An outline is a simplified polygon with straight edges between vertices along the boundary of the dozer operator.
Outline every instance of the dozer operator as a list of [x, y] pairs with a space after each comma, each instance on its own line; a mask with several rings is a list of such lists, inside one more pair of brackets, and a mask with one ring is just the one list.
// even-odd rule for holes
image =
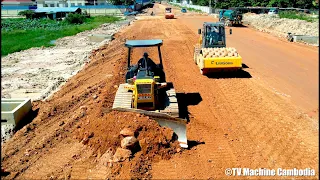
[[[130, 68], [129, 72], [130, 72], [128, 77], [127, 75], [127, 79], [134, 78], [136, 78], [138, 74], [138, 71], [146, 71], [147, 75], [149, 76], [159, 76], [160, 78], [160, 82], [165, 82], [165, 75], [162, 69], [161, 65], [157, 65], [154, 61], [150, 59], [148, 54], [146, 51], [143, 55], [143, 57], [139, 59], [138, 63]], [[151, 74], [152, 72], [152, 75]]]

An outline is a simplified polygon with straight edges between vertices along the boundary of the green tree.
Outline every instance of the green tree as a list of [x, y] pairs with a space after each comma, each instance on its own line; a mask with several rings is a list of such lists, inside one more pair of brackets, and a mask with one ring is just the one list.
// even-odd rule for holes
[[208, 6], [209, 4], [209, 0], [195, 0], [195, 4], [197, 5], [204, 6]]
[[313, 2], [313, 0], [296, 0], [295, 5], [296, 6], [300, 8], [307, 8], [305, 9], [313, 8], [314, 7]]
[[25, 11], [21, 11], [17, 14], [21, 16], [26, 16], [27, 19], [31, 19], [35, 17], [35, 12], [31, 10], [23, 10]]
[[122, 5], [123, 3], [123, 1], [121, 0], [109, 0], [110, 3], [114, 5]]
[[273, 7], [279, 7], [283, 8], [290, 7], [291, 2], [290, 4], [289, 0], [270, 0], [268, 6]]
[[[280, 7], [284, 8], [289, 7], [300, 8], [304, 8], [308, 9], [313, 8], [317, 8], [318, 6], [318, 1], [314, 0], [217, 0], [217, 3], [215, 3], [215, 0], [212, 0], [212, 5], [216, 8], [221, 8], [240, 7], [251, 6], [272, 7]], [[192, 0], [193, 4], [206, 6], [209, 4], [209, 0]]]
[[81, 14], [75, 13], [69, 13], [67, 17], [66, 16], [65, 21], [69, 23], [70, 24], [80, 24], [84, 23], [84, 22], [86, 18], [86, 16]]
[[250, 0], [251, 6], [257, 6], [266, 7], [269, 3], [270, 0]]

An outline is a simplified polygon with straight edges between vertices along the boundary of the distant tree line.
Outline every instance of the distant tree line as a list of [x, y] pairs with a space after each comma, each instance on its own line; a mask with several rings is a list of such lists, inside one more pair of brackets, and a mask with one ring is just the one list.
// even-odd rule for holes
[[[221, 8], [226, 9], [230, 7], [242, 7], [251, 6], [270, 7], [275, 7], [286, 8], [290, 7], [306, 9], [317, 9], [319, 4], [319, 0], [211, 0], [211, 3], [212, 7], [217, 8]], [[192, 0], [192, 4], [204, 6], [209, 6], [209, 0]], [[180, 3], [181, 0], [179, 0]]]
[[133, 5], [134, 4], [134, 0], [111, 0], [107, 1], [114, 5]]

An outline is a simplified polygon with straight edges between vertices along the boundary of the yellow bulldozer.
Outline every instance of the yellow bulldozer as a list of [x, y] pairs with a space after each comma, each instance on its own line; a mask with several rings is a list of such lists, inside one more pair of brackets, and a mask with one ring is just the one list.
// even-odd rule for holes
[[[198, 65], [201, 74], [205, 75], [211, 72], [232, 71], [237, 71], [242, 69], [242, 57], [238, 53], [236, 49], [232, 47], [226, 47], [225, 27], [223, 23], [215, 23], [205, 22], [203, 25], [202, 32], [199, 28], [198, 33], [200, 36], [199, 43], [195, 45], [194, 54], [194, 62]], [[232, 32], [230, 29], [230, 35]]]
[[[172, 83], [166, 81], [165, 74], [163, 68], [161, 52], [162, 40], [155, 39], [153, 40], [127, 40], [124, 46], [128, 47], [128, 59], [127, 70], [125, 79], [125, 83], [119, 85], [113, 104], [113, 109], [118, 111], [135, 112], [149, 116], [157, 121], [162, 126], [171, 128], [177, 136], [181, 147], [188, 148], [186, 133], [186, 128], [187, 120], [179, 117], [179, 108], [175, 90]], [[144, 48], [146, 47], [157, 47], [159, 56], [160, 63], [157, 64], [151, 59], [146, 51], [136, 65], [130, 65], [130, 55], [133, 48]]]

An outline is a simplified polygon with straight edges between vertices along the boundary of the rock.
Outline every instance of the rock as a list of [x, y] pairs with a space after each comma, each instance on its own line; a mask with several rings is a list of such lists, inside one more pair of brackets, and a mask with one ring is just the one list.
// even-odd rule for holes
[[82, 144], [86, 145], [89, 141], [89, 139], [87, 138], [83, 138], [82, 143]]
[[110, 161], [112, 157], [112, 153], [108, 152], [104, 153], [102, 156], [100, 155], [101, 156], [99, 162], [99, 164], [104, 165], [106, 166], [109, 161]]
[[92, 138], [94, 136], [94, 132], [91, 132], [88, 137], [88, 138]]
[[118, 88], [118, 85], [114, 85], [114, 88]]
[[210, 159], [208, 159], [208, 162], [212, 162], [212, 160]]
[[125, 160], [129, 158], [130, 156], [131, 158], [131, 154], [132, 154], [130, 150], [121, 148], [117, 148], [116, 152], [113, 157], [113, 162], [120, 162]]
[[96, 95], [97, 94], [93, 95], [93, 99], [97, 99], [99, 97]]
[[133, 148], [136, 143], [137, 143], [137, 139], [136, 138], [132, 136], [127, 136], [129, 137], [125, 137], [121, 142], [121, 147], [125, 149], [129, 149]]
[[80, 113], [79, 116], [81, 118], [85, 116], [86, 114], [86, 112], [84, 111]]
[[120, 131], [120, 135], [121, 135], [125, 137], [130, 136], [134, 136], [134, 131], [132, 131], [132, 130], [128, 128], [125, 128]]
[[30, 156], [31, 149], [26, 149], [24, 153], [25, 156]]
[[87, 109], [87, 107], [86, 106], [82, 106], [81, 105], [80, 110], [86, 111]]
[[181, 148], [177, 148], [176, 152], [177, 150], [177, 153], [181, 152]]
[[60, 126], [64, 125], [64, 121], [62, 121], [59, 123], [59, 127]]

